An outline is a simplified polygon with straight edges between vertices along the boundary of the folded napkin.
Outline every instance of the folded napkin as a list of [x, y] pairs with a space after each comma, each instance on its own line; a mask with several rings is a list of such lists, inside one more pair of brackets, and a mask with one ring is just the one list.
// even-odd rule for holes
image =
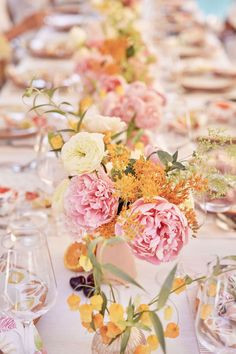
[[[20, 322], [8, 317], [0, 316], [0, 354], [24, 354], [23, 340], [24, 336], [24, 330], [22, 325]], [[33, 324], [30, 328], [31, 337], [30, 340], [30, 350], [32, 354], [47, 354], [46, 350], [43, 347], [43, 343], [36, 328]]]

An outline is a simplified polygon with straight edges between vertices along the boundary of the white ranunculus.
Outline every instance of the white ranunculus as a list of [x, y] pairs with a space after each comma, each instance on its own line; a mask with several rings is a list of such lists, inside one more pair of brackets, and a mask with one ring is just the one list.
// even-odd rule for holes
[[59, 213], [63, 211], [64, 207], [64, 196], [66, 191], [68, 187], [70, 182], [68, 178], [67, 179], [63, 179], [59, 185], [57, 187], [54, 192], [52, 202], [52, 208], [54, 211]]
[[114, 134], [124, 131], [126, 128], [126, 123], [121, 120], [120, 118], [116, 117], [112, 117], [104, 116], [97, 114], [95, 115], [87, 115], [84, 117], [83, 124], [83, 129], [87, 132], [91, 132], [101, 133], [110, 132]]
[[61, 156], [64, 167], [69, 174], [74, 175], [79, 175], [85, 173], [89, 173], [94, 171], [99, 168], [100, 165], [105, 153], [105, 147], [103, 139], [104, 135], [102, 134], [96, 133], [80, 132], [70, 138], [70, 140], [66, 143], [64, 145], [61, 152]]
[[69, 35], [69, 39], [73, 46], [77, 48], [81, 47], [85, 42], [87, 38], [86, 32], [81, 28], [79, 27], [73, 27], [70, 32]]

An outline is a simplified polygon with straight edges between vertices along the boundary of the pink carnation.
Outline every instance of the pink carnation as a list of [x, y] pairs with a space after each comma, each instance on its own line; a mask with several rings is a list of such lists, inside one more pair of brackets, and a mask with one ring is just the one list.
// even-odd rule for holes
[[95, 172], [90, 174], [85, 174], [78, 176], [72, 178], [64, 199], [64, 210], [66, 218], [66, 223], [70, 231], [75, 234], [80, 235], [87, 230], [87, 232], [92, 231], [104, 224], [110, 222], [117, 213], [118, 203], [118, 198], [114, 197], [114, 191], [112, 182], [106, 175], [106, 178], [100, 175], [98, 177]]
[[[183, 246], [187, 243], [189, 235], [189, 229], [186, 217], [184, 215], [177, 206], [158, 196], [153, 203], [146, 203], [142, 198], [137, 200], [132, 206], [130, 210], [130, 215], [137, 215], [135, 220], [139, 226], [140, 224], [143, 228], [142, 234], [137, 234], [132, 241], [131, 246], [135, 255], [139, 258], [157, 264], [174, 260], [178, 255]], [[123, 228], [125, 221], [116, 224], [116, 235], [126, 237]]]
[[124, 95], [120, 96], [114, 93], [108, 94], [104, 101], [102, 110], [104, 115], [113, 116], [117, 116], [127, 123], [128, 123], [134, 118], [136, 124], [138, 128], [145, 129], [151, 129], [155, 128], [160, 125], [161, 120], [162, 116], [162, 108], [165, 103], [164, 97], [153, 89], [147, 87], [144, 83], [140, 82], [135, 82], [127, 86], [126, 90]]

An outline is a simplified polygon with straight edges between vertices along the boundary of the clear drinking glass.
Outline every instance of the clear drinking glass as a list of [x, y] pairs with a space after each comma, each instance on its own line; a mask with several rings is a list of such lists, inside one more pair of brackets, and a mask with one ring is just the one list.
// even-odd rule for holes
[[10, 232], [1, 238], [0, 249], [0, 310], [5, 314], [21, 321], [24, 327], [25, 333], [24, 339], [25, 353], [32, 354], [31, 349], [30, 327], [33, 321], [43, 315], [54, 305], [57, 294], [57, 290], [55, 278], [47, 243], [45, 236], [35, 228], [28, 228], [16, 229], [15, 227], [14, 231]]
[[[207, 173], [211, 172], [208, 178], [209, 186], [209, 192], [205, 195], [206, 201], [205, 207], [207, 211], [215, 213], [225, 212], [229, 210], [232, 206], [236, 204], [236, 182], [235, 178], [236, 174], [236, 160], [234, 156], [230, 152], [230, 146], [225, 145], [223, 146], [218, 146], [210, 148], [206, 155], [206, 167]], [[234, 147], [232, 144], [232, 148]]]
[[218, 354], [235, 354], [236, 350], [236, 262], [234, 261], [225, 260], [220, 267], [222, 274], [220, 275], [214, 275], [212, 265], [210, 265], [211, 271], [210, 270], [211, 275], [206, 282], [202, 286], [199, 306], [196, 321], [196, 331], [199, 342], [211, 352]]

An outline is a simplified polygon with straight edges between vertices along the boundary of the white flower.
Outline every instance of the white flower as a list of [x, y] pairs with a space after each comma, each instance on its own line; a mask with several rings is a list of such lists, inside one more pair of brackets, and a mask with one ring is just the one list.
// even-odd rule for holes
[[67, 179], [63, 179], [59, 185], [57, 187], [54, 192], [52, 202], [52, 208], [54, 211], [59, 213], [63, 211], [64, 197], [66, 191], [68, 187], [70, 182], [68, 178]]
[[81, 28], [79, 27], [73, 27], [70, 31], [69, 35], [69, 39], [74, 47], [78, 48], [82, 46], [85, 42], [87, 38], [86, 32]]
[[83, 124], [83, 129], [87, 132], [92, 132], [101, 133], [110, 132], [113, 134], [112, 135], [123, 131], [127, 128], [125, 122], [121, 121], [121, 119], [117, 117], [112, 117], [104, 116], [97, 114], [95, 115], [87, 115], [84, 117]]
[[67, 172], [72, 175], [79, 175], [85, 173], [89, 173], [94, 171], [99, 168], [100, 165], [105, 153], [105, 146], [103, 140], [104, 135], [96, 133], [81, 132], [69, 138], [71, 139], [66, 143], [64, 145], [61, 152], [61, 156], [63, 164]]

